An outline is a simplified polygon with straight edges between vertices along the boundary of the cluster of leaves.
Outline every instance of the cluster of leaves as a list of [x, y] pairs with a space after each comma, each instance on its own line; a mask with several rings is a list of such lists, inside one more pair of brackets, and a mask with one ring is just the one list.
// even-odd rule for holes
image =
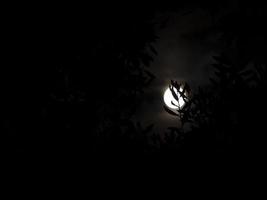
[[[171, 142], [167, 140], [166, 147], [169, 142], [172, 147], [174, 142], [178, 146], [180, 151], [184, 148], [195, 154], [201, 152], [210, 153], [230, 152], [233, 156], [237, 151], [241, 155], [247, 155], [256, 151], [258, 156], [264, 148], [263, 141], [266, 141], [266, 137], [262, 134], [266, 129], [265, 125], [266, 121], [263, 117], [267, 111], [265, 103], [266, 99], [265, 95], [266, 87], [266, 67], [267, 65], [265, 51], [262, 45], [266, 43], [266, 37], [261, 35], [265, 32], [257, 32], [263, 28], [261, 21], [265, 21], [254, 10], [247, 7], [239, 9], [222, 17], [218, 26], [222, 34], [220, 41], [222, 45], [222, 52], [217, 56], [213, 56], [214, 62], [213, 67], [215, 76], [211, 78], [208, 86], [200, 88], [192, 94], [186, 107], [175, 111], [168, 109], [167, 112], [173, 115], [177, 116], [183, 126], [171, 129], [171, 134], [176, 134]], [[180, 85], [172, 81], [171, 85], [179, 90]], [[190, 126], [187, 130], [183, 129], [186, 123]], [[176, 136], [184, 135], [183, 140]], [[173, 93], [174, 98], [177, 96]]]
[[[190, 99], [190, 96], [191, 90], [188, 84], [186, 83], [179, 83], [176, 81], [171, 80], [171, 85], [169, 85], [169, 88], [174, 98], [178, 103], [178, 105], [177, 106], [174, 102], [170, 102], [178, 109], [171, 109], [164, 105], [164, 109], [170, 114], [176, 116], [181, 120], [182, 125], [183, 127], [185, 123], [190, 121], [190, 117], [188, 114], [188, 110], [192, 102]], [[178, 99], [182, 98], [183, 99], [184, 105], [179, 105], [180, 100]]]
[[[35, 45], [39, 47], [30, 56], [23, 54], [23, 61], [26, 61], [27, 68], [19, 69], [19, 75], [10, 72], [10, 76], [21, 76], [14, 81], [13, 95], [18, 103], [10, 102], [8, 107], [13, 107], [7, 120], [13, 128], [12, 132], [13, 136], [8, 136], [11, 145], [7, 149], [25, 149], [27, 153], [66, 152], [85, 152], [100, 151], [105, 148], [107, 152], [113, 149], [121, 149], [123, 141], [135, 143], [130, 132], [142, 133], [130, 119], [140, 101], [143, 90], [154, 78], [148, 67], [157, 52], [153, 46], [157, 38], [154, 31], [154, 24], [150, 20], [150, 12], [139, 12], [138, 16], [134, 11], [117, 8], [104, 11], [107, 13], [91, 12], [79, 13], [74, 17], [68, 18], [56, 17], [51, 20], [39, 21], [41, 32], [40, 39], [36, 35]], [[21, 61], [15, 64], [25, 64]]]
[[[241, 151], [254, 148], [258, 150], [263, 149], [265, 140], [265, 125], [266, 101], [265, 95], [267, 75], [266, 64], [266, 36], [264, 12], [265, 7], [246, 5], [234, 8], [221, 17], [215, 27], [216, 31], [221, 33], [222, 52], [214, 58], [215, 77], [207, 88], [200, 88], [192, 94], [188, 85], [182, 84], [184, 90], [180, 91], [181, 85], [174, 81], [171, 82], [170, 88], [175, 99], [179, 98], [174, 91], [175, 87], [186, 103], [182, 108], [178, 106], [177, 110], [165, 109], [171, 114], [175, 115], [181, 123], [182, 127], [170, 127], [163, 140], [159, 135], [153, 134], [152, 138], [148, 138], [148, 133], [152, 131], [153, 126], [144, 127], [131, 121], [131, 117], [140, 100], [143, 89], [153, 80], [154, 76], [149, 72], [148, 67], [156, 53], [153, 44], [157, 38], [154, 32], [154, 25], [150, 20], [150, 11], [139, 12], [119, 9], [109, 9], [102, 12], [85, 12], [74, 17], [54, 19], [44, 24], [42, 20], [35, 22], [41, 27], [35, 27], [34, 33], [43, 33], [32, 38], [34, 44], [30, 53], [21, 53], [21, 57], [11, 58], [14, 63], [7, 67], [9, 87], [6, 91], [9, 98], [5, 98], [6, 106], [4, 113], [8, 115], [4, 123], [9, 137], [8, 149], [17, 148], [26, 149], [33, 153], [48, 152], [92, 152], [115, 153], [174, 152], [183, 149], [201, 153], [206, 150], [228, 151], [235, 147]], [[211, 1], [205, 1], [209, 6]]]

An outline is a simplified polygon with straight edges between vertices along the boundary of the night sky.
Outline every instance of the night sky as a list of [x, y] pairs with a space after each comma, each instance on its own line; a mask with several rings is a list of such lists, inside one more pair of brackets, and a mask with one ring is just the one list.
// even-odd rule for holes
[[184, 15], [182, 14], [186, 11], [182, 10], [178, 12], [171, 12], [160, 14], [156, 17], [162, 20], [167, 19], [166, 28], [157, 30], [157, 35], [160, 37], [155, 46], [159, 54], [151, 65], [151, 70], [156, 77], [156, 78], [146, 91], [146, 100], [142, 105], [138, 113], [141, 121], [148, 123], [159, 122], [157, 128], [155, 127], [158, 131], [164, 131], [168, 126], [179, 125], [179, 121], [174, 117], [165, 112], [163, 108], [163, 93], [170, 83], [170, 80], [185, 81], [189, 83], [191, 87], [195, 87], [207, 84], [213, 71], [210, 65], [212, 62], [212, 55], [216, 55], [217, 51], [219, 51], [216, 42], [216, 38], [219, 34], [209, 35], [203, 38], [194, 38], [192, 35], [199, 32], [204, 31], [210, 27], [211, 19], [209, 15], [203, 11], [197, 10], [190, 14]]
[[[10, 156], [58, 158], [79, 157], [85, 158], [91, 156], [99, 158], [121, 157], [126, 158], [155, 155], [177, 159], [190, 156], [195, 158], [206, 157], [261, 157], [265, 149], [266, 113], [265, 96], [267, 75], [266, 64], [266, 6], [255, 2], [247, 3], [239, 1], [186, 1], [188, 2], [143, 4], [106, 5], [68, 6], [53, 6], [49, 9], [36, 8], [30, 11], [15, 8], [5, 17], [5, 62], [1, 75], [3, 83], [2, 133], [3, 151]], [[164, 91], [169, 87], [172, 92], [173, 98], [177, 98], [173, 88], [179, 89], [182, 85], [186, 89], [178, 95], [184, 96], [186, 103], [183, 108], [170, 109], [164, 104], [163, 97]]]

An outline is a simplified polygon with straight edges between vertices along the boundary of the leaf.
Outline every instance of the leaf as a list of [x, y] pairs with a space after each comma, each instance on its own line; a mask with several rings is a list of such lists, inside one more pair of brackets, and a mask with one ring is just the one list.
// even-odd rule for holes
[[245, 76], [249, 76], [254, 73], [254, 71], [249, 69], [250, 70], [245, 70], [241, 72], [240, 71], [240, 75]]
[[144, 129], [146, 130], [143, 130], [143, 134], [150, 133], [148, 132], [152, 131], [153, 127], [154, 129], [154, 124], [151, 124]]
[[161, 22], [160, 21], [160, 25], [159, 28], [162, 29], [166, 28], [167, 25], [169, 21], [170, 17], [169, 16], [166, 18]]
[[226, 56], [222, 55], [223, 56], [212, 56], [215, 61], [219, 63], [225, 64], [226, 65], [230, 65], [231, 63], [231, 62]]
[[175, 81], [171, 80], [171, 85], [177, 89], [178, 91], [180, 89], [181, 85], [180, 83], [179, 85], [177, 81]]
[[216, 86], [217, 84], [218, 86], [218, 82], [216, 81], [212, 78], [210, 78], [210, 80], [212, 83], [213, 84]]
[[164, 104], [164, 107], [165, 111], [174, 116], [180, 116], [178, 114], [171, 110], [166, 106]]
[[156, 76], [147, 70], [144, 70], [145, 73], [152, 79], [156, 78], [154, 77]]
[[178, 105], [173, 103], [173, 101], [171, 101], [171, 104], [177, 107], [178, 108], [180, 107]]
[[185, 90], [183, 88], [183, 91], [178, 90], [178, 91], [180, 95], [183, 99], [184, 101], [187, 100], [187, 96], [185, 94]]
[[189, 101], [187, 102], [186, 102], [182, 108], [182, 111], [186, 111], [185, 110], [190, 108], [192, 103], [193, 102]]
[[149, 45], [150, 50], [156, 55], [158, 55], [158, 53], [155, 48], [151, 45]]
[[190, 86], [186, 83], [184, 85], [184, 90], [188, 92], [192, 91], [191, 90]]
[[215, 75], [219, 77], [224, 76], [225, 76], [225, 73], [223, 73], [220, 71], [221, 72], [215, 71]]
[[167, 129], [171, 131], [171, 132], [178, 133], [180, 132], [180, 129], [176, 127], [168, 127]]
[[174, 98], [178, 101], [178, 96], [175, 91], [174, 92], [173, 86], [170, 85], [169, 87], [172, 94]]
[[136, 127], [137, 125], [137, 129], [142, 130], [142, 127], [140, 122], [137, 122]]
[[151, 61], [152, 62], [153, 61], [153, 57], [152, 57], [149, 55], [144, 53], [143, 52], [140, 56], [142, 62], [145, 66], [149, 67]]

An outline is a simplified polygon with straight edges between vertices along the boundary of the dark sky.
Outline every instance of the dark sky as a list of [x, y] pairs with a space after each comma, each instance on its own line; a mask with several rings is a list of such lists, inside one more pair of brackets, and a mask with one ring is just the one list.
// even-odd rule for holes
[[[137, 155], [155, 153], [167, 155], [171, 152], [178, 153], [191, 151], [187, 154], [206, 155], [207, 152], [230, 153], [233, 149], [236, 153], [249, 151], [247, 147], [255, 147], [255, 152], [261, 152], [265, 148], [266, 138], [260, 129], [265, 128], [266, 120], [262, 117], [266, 112], [266, 99], [262, 91], [266, 90], [266, 79], [267, 75], [266, 64], [266, 9], [254, 2], [248, 3], [235, 0], [215, 1], [208, 0], [198, 1], [190, 0], [171, 4], [131, 4], [127, 2], [123, 5], [111, 5], [103, 4], [96, 6], [91, 5], [76, 9], [71, 4], [71, 9], [57, 8], [53, 5], [54, 11], [35, 9], [32, 14], [21, 8], [5, 15], [7, 27], [4, 39], [7, 44], [4, 51], [7, 63], [3, 68], [2, 79], [4, 88], [3, 99], [3, 120], [5, 148], [6, 152], [34, 155], [50, 155], [56, 158], [59, 154], [84, 156], [88, 154], [111, 155]], [[192, 104], [175, 118], [164, 109], [163, 94], [170, 84], [171, 80], [188, 83], [193, 92]], [[190, 126], [190, 132], [183, 125], [180, 130], [179, 117], [184, 124]], [[155, 75], [155, 79], [150, 83], [151, 74]], [[151, 132], [149, 124], [154, 124], [154, 128]], [[169, 133], [167, 127], [179, 127], [172, 129]], [[157, 55], [151, 46], [153, 42]], [[208, 79], [214, 75], [214, 82]], [[201, 85], [202, 92], [196, 90]], [[152, 54], [155, 59], [150, 63]], [[190, 133], [184, 137], [183, 133]], [[254, 106], [250, 108], [251, 101]], [[162, 138], [156, 136], [167, 136]]]
[[153, 63], [151, 65], [150, 69], [156, 78], [145, 92], [145, 102], [142, 104], [137, 113], [136, 119], [146, 124], [155, 123], [156, 125], [154, 131], [159, 132], [165, 131], [167, 127], [179, 124], [178, 118], [169, 115], [163, 108], [163, 93], [170, 83], [170, 80], [185, 81], [189, 83], [192, 88], [207, 84], [212, 73], [210, 64], [212, 63], [212, 55], [216, 54], [217, 47], [216, 38], [219, 34], [212, 34], [204, 36], [195, 36], [208, 29], [211, 24], [211, 18], [205, 11], [198, 9], [188, 15], [182, 15], [183, 11], [177, 12], [169, 12], [164, 14], [158, 14], [158, 18], [163, 20], [168, 19], [165, 28], [156, 30], [159, 38], [155, 46], [158, 52]]

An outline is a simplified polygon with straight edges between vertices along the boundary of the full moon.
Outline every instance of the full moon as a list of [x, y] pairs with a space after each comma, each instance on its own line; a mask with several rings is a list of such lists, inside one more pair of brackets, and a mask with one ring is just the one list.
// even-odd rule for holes
[[[173, 88], [175, 93], [176, 93], [178, 97], [178, 101], [174, 98], [170, 89], [171, 88], [167, 88], [164, 94], [164, 102], [166, 105], [167, 106], [171, 109], [175, 109], [182, 108], [184, 106], [185, 102], [183, 98], [181, 97], [176, 88]], [[181, 92], [181, 87], [180, 90]]]

